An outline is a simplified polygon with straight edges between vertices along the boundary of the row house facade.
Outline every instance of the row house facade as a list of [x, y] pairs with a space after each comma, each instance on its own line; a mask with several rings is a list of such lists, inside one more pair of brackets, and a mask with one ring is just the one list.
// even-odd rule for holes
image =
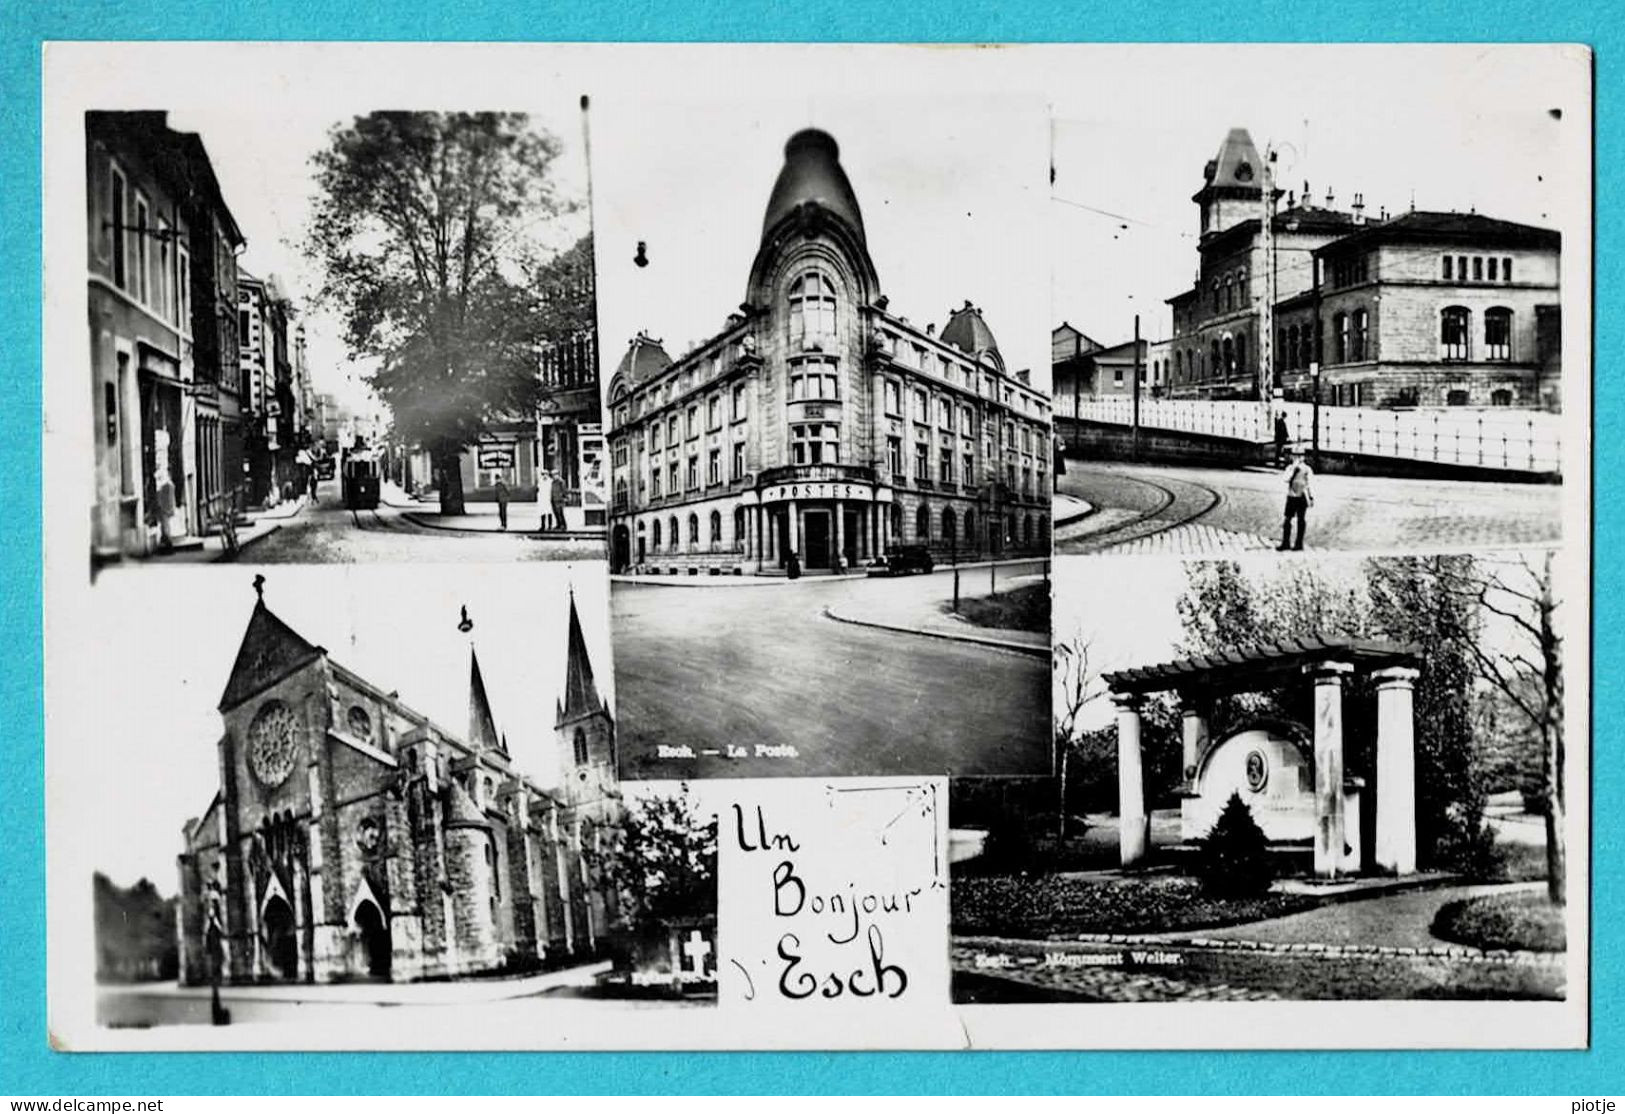
[[306, 360], [304, 327], [296, 322], [297, 312], [274, 276], [262, 280], [239, 267], [237, 316], [241, 347], [240, 380], [242, 384], [245, 502], [253, 506], [272, 505], [296, 493], [306, 477], [299, 460], [318, 439], [309, 415], [314, 403]]
[[1309, 400], [1317, 389], [1312, 365], [1318, 365], [1320, 401], [1327, 404], [1361, 406], [1504, 406], [1557, 409], [1561, 406], [1560, 236], [1558, 232], [1472, 213], [1414, 212], [1368, 220], [1359, 194], [1347, 211], [1311, 202], [1307, 183], [1301, 196], [1286, 194], [1285, 209], [1274, 210], [1283, 191], [1273, 190], [1270, 245], [1262, 233], [1263, 190], [1260, 157], [1245, 129], [1232, 129], [1205, 170], [1203, 187], [1192, 198], [1201, 211], [1200, 267], [1195, 285], [1170, 299], [1172, 332], [1152, 366], [1165, 365], [1169, 395], [1182, 398], [1256, 399], [1261, 388], [1260, 348], [1266, 268], [1274, 271], [1273, 351], [1265, 389], [1289, 399]]
[[220, 958], [222, 983], [407, 981], [529, 969], [560, 958], [604, 951], [615, 901], [596, 883], [591, 857], [596, 833], [620, 821], [613, 718], [597, 690], [573, 600], [569, 617], [565, 686], [553, 718], [561, 784], [545, 789], [515, 766], [486, 694], [477, 654], [471, 649], [467, 732], [451, 732], [409, 707], [393, 692], [344, 667], [277, 617], [260, 599], [252, 613], [218, 708], [224, 728], [215, 748], [220, 787], [202, 814], [184, 824], [177, 923], [181, 981], [194, 985], [209, 982], [213, 957]]
[[91, 522], [92, 559], [99, 562], [201, 544], [201, 536], [219, 522], [240, 456], [236, 318], [229, 308], [235, 300], [236, 255], [245, 241], [221, 193], [200, 137], [171, 130], [164, 112], [87, 112], [85, 118], [87, 202], [87, 281], [94, 459]]
[[1023, 372], [1009, 372], [981, 312], [967, 301], [938, 332], [892, 312], [869, 254], [861, 212], [830, 135], [808, 129], [790, 138], [769, 202], [745, 300], [723, 331], [675, 361], [653, 337], [635, 337], [607, 386], [612, 485], [611, 558], [615, 571], [776, 574], [789, 568], [791, 555], [808, 571], [858, 566], [898, 544], [925, 544], [942, 559], [1048, 549], [1051, 404]]

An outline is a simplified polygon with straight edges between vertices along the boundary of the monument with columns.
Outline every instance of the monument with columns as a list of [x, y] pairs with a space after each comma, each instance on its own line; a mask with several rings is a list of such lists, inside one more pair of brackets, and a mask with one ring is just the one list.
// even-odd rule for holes
[[[1375, 640], [1317, 638], [1260, 645], [1232, 652], [1107, 673], [1104, 677], [1117, 708], [1120, 861], [1126, 867], [1143, 861], [1152, 849], [1140, 718], [1145, 697], [1168, 691], [1178, 695], [1181, 718], [1181, 840], [1189, 844], [1207, 835], [1230, 796], [1238, 794], [1274, 847], [1312, 846], [1314, 876], [1329, 880], [1367, 871], [1392, 874], [1414, 873], [1417, 861], [1413, 686], [1419, 672], [1415, 646]], [[1278, 688], [1292, 684], [1312, 685], [1312, 722], [1306, 725], [1269, 717], [1243, 721], [1216, 740], [1210, 730], [1214, 700], [1237, 694]], [[1374, 786], [1348, 773], [1345, 707], [1352, 678], [1369, 677], [1375, 692]], [[1374, 838], [1368, 854], [1361, 833], [1374, 794]]]

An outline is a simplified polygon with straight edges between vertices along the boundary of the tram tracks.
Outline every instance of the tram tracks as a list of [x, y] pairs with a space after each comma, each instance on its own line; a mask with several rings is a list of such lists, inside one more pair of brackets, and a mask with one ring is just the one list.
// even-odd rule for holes
[[[1197, 523], [1216, 509], [1224, 500], [1222, 493], [1213, 487], [1194, 481], [1165, 478], [1160, 481], [1118, 474], [1112, 476], [1113, 483], [1130, 484], [1149, 490], [1155, 497], [1154, 505], [1133, 514], [1132, 518], [1109, 522], [1092, 531], [1087, 529], [1091, 516], [1078, 523], [1083, 529], [1057, 539], [1057, 549], [1069, 553], [1099, 553], [1155, 535]], [[1095, 512], [1099, 515], [1107, 513], [1108, 509]]]

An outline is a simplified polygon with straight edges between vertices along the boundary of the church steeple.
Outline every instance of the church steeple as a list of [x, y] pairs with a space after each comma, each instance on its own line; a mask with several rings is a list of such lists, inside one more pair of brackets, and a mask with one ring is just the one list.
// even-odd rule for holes
[[603, 702], [597, 690], [591, 662], [587, 651], [572, 591], [570, 602], [565, 686], [563, 699], [557, 703], [556, 724], [560, 725], [604, 710]]
[[476, 751], [492, 751], [507, 757], [506, 739], [497, 732], [471, 633], [474, 625], [465, 606], [461, 610], [461, 617], [458, 628], [460, 632], [470, 636], [470, 680], [468, 741]]

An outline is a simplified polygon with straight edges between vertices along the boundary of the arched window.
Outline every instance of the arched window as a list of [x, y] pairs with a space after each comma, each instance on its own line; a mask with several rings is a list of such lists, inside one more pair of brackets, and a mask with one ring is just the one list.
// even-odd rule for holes
[[1221, 361], [1219, 340], [1214, 339], [1210, 344], [1208, 371], [1210, 376], [1218, 374], [1224, 365]]
[[1248, 364], [1248, 350], [1246, 333], [1242, 332], [1237, 334], [1235, 341], [1235, 371], [1239, 374], [1245, 374]]
[[691, 513], [688, 518], [688, 542], [691, 550], [699, 545], [699, 522], [697, 514]]
[[1306, 369], [1315, 361], [1316, 357], [1314, 350], [1314, 331], [1315, 325], [1306, 325], [1301, 328], [1299, 336], [1299, 367]]
[[915, 527], [917, 540], [922, 544], [930, 541], [930, 512], [928, 507], [923, 504], [917, 510]]
[[964, 514], [963, 528], [965, 544], [973, 547], [976, 543], [975, 522], [974, 511], [967, 509]]
[[678, 518], [674, 515], [669, 518], [670, 549], [674, 553], [678, 551], [680, 544], [680, 535]]
[[1446, 360], [1467, 360], [1469, 355], [1469, 343], [1470, 311], [1464, 306], [1448, 306], [1441, 311], [1441, 324], [1440, 337], [1442, 358]]
[[1352, 318], [1349, 359], [1354, 362], [1365, 361], [1368, 357], [1368, 310], [1361, 308], [1354, 311]]
[[1041, 546], [1047, 548], [1049, 545], [1049, 524], [1047, 516], [1040, 515], [1038, 521], [1039, 541]]
[[583, 728], [579, 727], [574, 731], [573, 742], [574, 763], [578, 766], [583, 766], [587, 764], [589, 759], [589, 750], [586, 736]]
[[710, 541], [713, 547], [720, 546], [722, 539], [722, 518], [719, 510], [712, 510], [710, 514]]
[[1034, 541], [1034, 521], [1032, 515], [1029, 514], [1024, 517], [1024, 544], [1030, 547]]
[[803, 346], [807, 340], [834, 336], [836, 325], [837, 302], [835, 285], [828, 277], [817, 271], [809, 271], [797, 278], [789, 287], [789, 338], [792, 345]]
[[746, 512], [743, 506], [735, 508], [733, 516], [734, 547], [743, 550], [746, 540]]
[[1174, 382], [1182, 382], [1184, 378], [1184, 352], [1181, 350], [1175, 352], [1174, 361]]
[[893, 544], [901, 544], [903, 529], [903, 513], [901, 505], [893, 502], [890, 509], [890, 536]]
[[657, 552], [662, 544], [662, 522], [657, 519], [653, 521], [652, 530], [652, 546]]
[[1332, 317], [1333, 344], [1333, 351], [1331, 363], [1343, 363], [1348, 361], [1348, 351], [1349, 329], [1348, 318], [1345, 313], [1339, 312]]
[[1226, 335], [1222, 340], [1222, 356], [1220, 366], [1225, 377], [1229, 377], [1236, 369], [1234, 343], [1230, 336]]
[[1232, 282], [1231, 276], [1226, 275], [1224, 279], [1224, 309], [1229, 310], [1234, 309], [1235, 303], [1235, 289]]
[[942, 540], [953, 545], [957, 540], [956, 530], [957, 526], [955, 512], [950, 508], [943, 510], [941, 525]]
[[1504, 361], [1511, 360], [1512, 311], [1505, 307], [1493, 307], [1484, 312], [1484, 356], [1485, 360]]
[[1507, 407], [1512, 405], [1513, 397], [1513, 392], [1508, 388], [1497, 388], [1491, 392], [1491, 406]]

